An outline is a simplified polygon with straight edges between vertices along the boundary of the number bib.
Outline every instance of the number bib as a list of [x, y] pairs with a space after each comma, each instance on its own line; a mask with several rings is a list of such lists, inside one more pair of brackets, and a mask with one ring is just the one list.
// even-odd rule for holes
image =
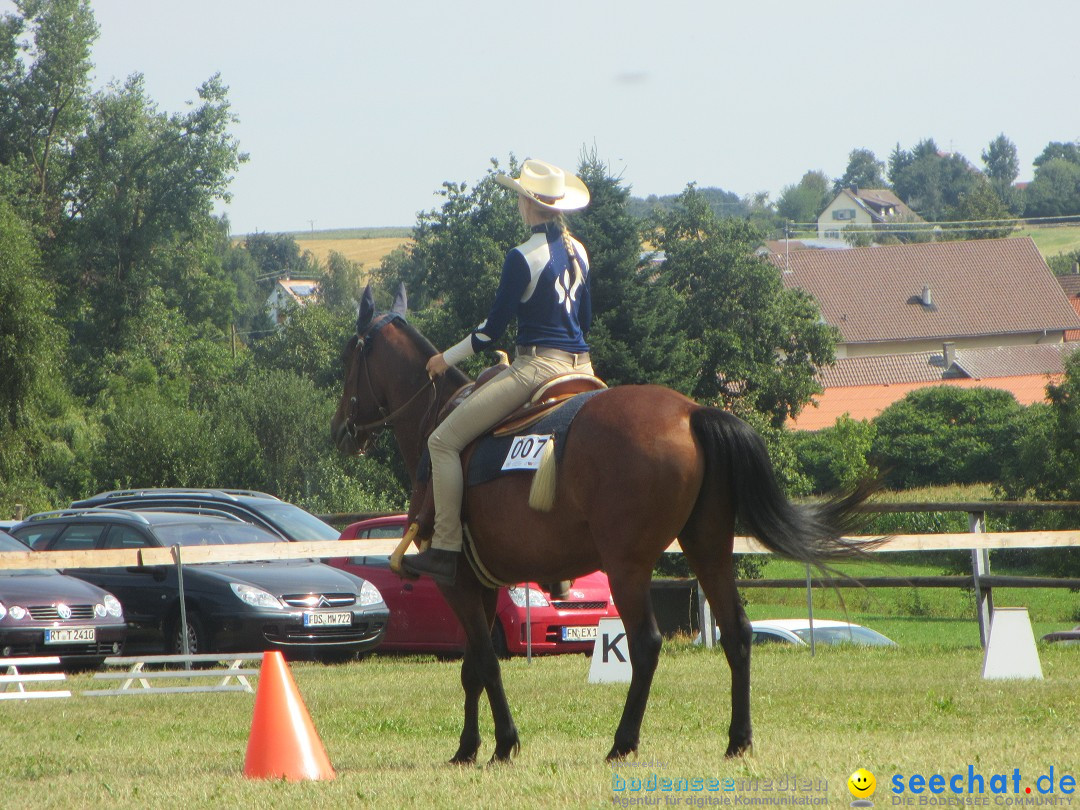
[[501, 470], [534, 470], [538, 468], [541, 456], [541, 452], [546, 444], [554, 439], [552, 435], [522, 435], [514, 437], [509, 451], [502, 465]]

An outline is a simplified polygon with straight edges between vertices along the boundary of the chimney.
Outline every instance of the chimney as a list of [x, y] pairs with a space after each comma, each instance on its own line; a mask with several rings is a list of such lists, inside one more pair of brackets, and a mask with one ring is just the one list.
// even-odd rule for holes
[[924, 285], [922, 290], [921, 297], [921, 301], [922, 305], [929, 307], [933, 304], [931, 292], [929, 285]]
[[1072, 272], [1074, 274], [1080, 274], [1080, 262], [1075, 262], [1073, 263]]
[[943, 362], [945, 372], [949, 371], [955, 362], [955, 343], [952, 341], [943, 342]]

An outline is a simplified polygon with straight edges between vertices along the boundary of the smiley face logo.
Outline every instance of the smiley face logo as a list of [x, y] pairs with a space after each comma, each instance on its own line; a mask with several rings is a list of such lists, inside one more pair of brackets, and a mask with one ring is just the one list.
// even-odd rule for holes
[[872, 796], [876, 788], [876, 780], [873, 774], [864, 768], [859, 768], [850, 775], [847, 782], [849, 790], [856, 799], [867, 799]]

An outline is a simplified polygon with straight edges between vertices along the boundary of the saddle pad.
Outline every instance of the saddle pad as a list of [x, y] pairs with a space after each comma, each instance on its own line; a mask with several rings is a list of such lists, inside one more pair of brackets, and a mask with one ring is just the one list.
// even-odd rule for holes
[[[571, 423], [587, 400], [607, 389], [598, 389], [577, 394], [536, 422], [526, 426], [517, 432], [496, 437], [488, 433], [476, 440], [466, 476], [466, 485], [480, 484], [510, 473], [523, 472], [519, 470], [503, 470], [502, 466], [516, 435], [553, 435], [555, 439], [556, 463], [561, 461], [565, 445], [565, 439]], [[426, 445], [417, 466], [416, 476], [418, 483], [425, 483], [431, 480], [431, 465], [429, 452]]]
[[596, 394], [602, 393], [602, 389], [578, 394], [536, 422], [512, 434], [497, 437], [487, 434], [478, 439], [467, 470], [466, 484], [470, 486], [486, 482], [506, 474], [521, 472], [517, 470], [503, 471], [502, 466], [510, 450], [514, 437], [518, 435], [554, 435], [556, 460], [561, 463], [567, 433], [573, 420], [582, 406]]

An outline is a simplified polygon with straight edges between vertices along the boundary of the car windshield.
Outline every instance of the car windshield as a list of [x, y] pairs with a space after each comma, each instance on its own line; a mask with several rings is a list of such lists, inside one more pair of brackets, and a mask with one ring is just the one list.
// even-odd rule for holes
[[[853, 626], [849, 627], [814, 627], [814, 643], [835, 645], [842, 644], [858, 644], [876, 646], [888, 646], [894, 644], [891, 640], [879, 633], [864, 627]], [[806, 642], [810, 643], [810, 628], [800, 628], [792, 631]]]
[[[257, 511], [281, 529], [285, 535], [294, 540], [338, 540], [340, 532], [315, 516], [292, 504], [285, 502], [259, 499], [257, 503]], [[249, 501], [247, 505], [251, 506], [254, 502]]]
[[[7, 552], [25, 552], [30, 551], [29, 547], [0, 529], [0, 553]], [[14, 577], [17, 576], [34, 576], [47, 575], [56, 573], [54, 569], [0, 569], [0, 576]]]
[[216, 521], [173, 523], [156, 525], [153, 531], [163, 546], [170, 547], [174, 545], [188, 546], [218, 545], [287, 542], [282, 539], [256, 526], [236, 521], [214, 520]]

